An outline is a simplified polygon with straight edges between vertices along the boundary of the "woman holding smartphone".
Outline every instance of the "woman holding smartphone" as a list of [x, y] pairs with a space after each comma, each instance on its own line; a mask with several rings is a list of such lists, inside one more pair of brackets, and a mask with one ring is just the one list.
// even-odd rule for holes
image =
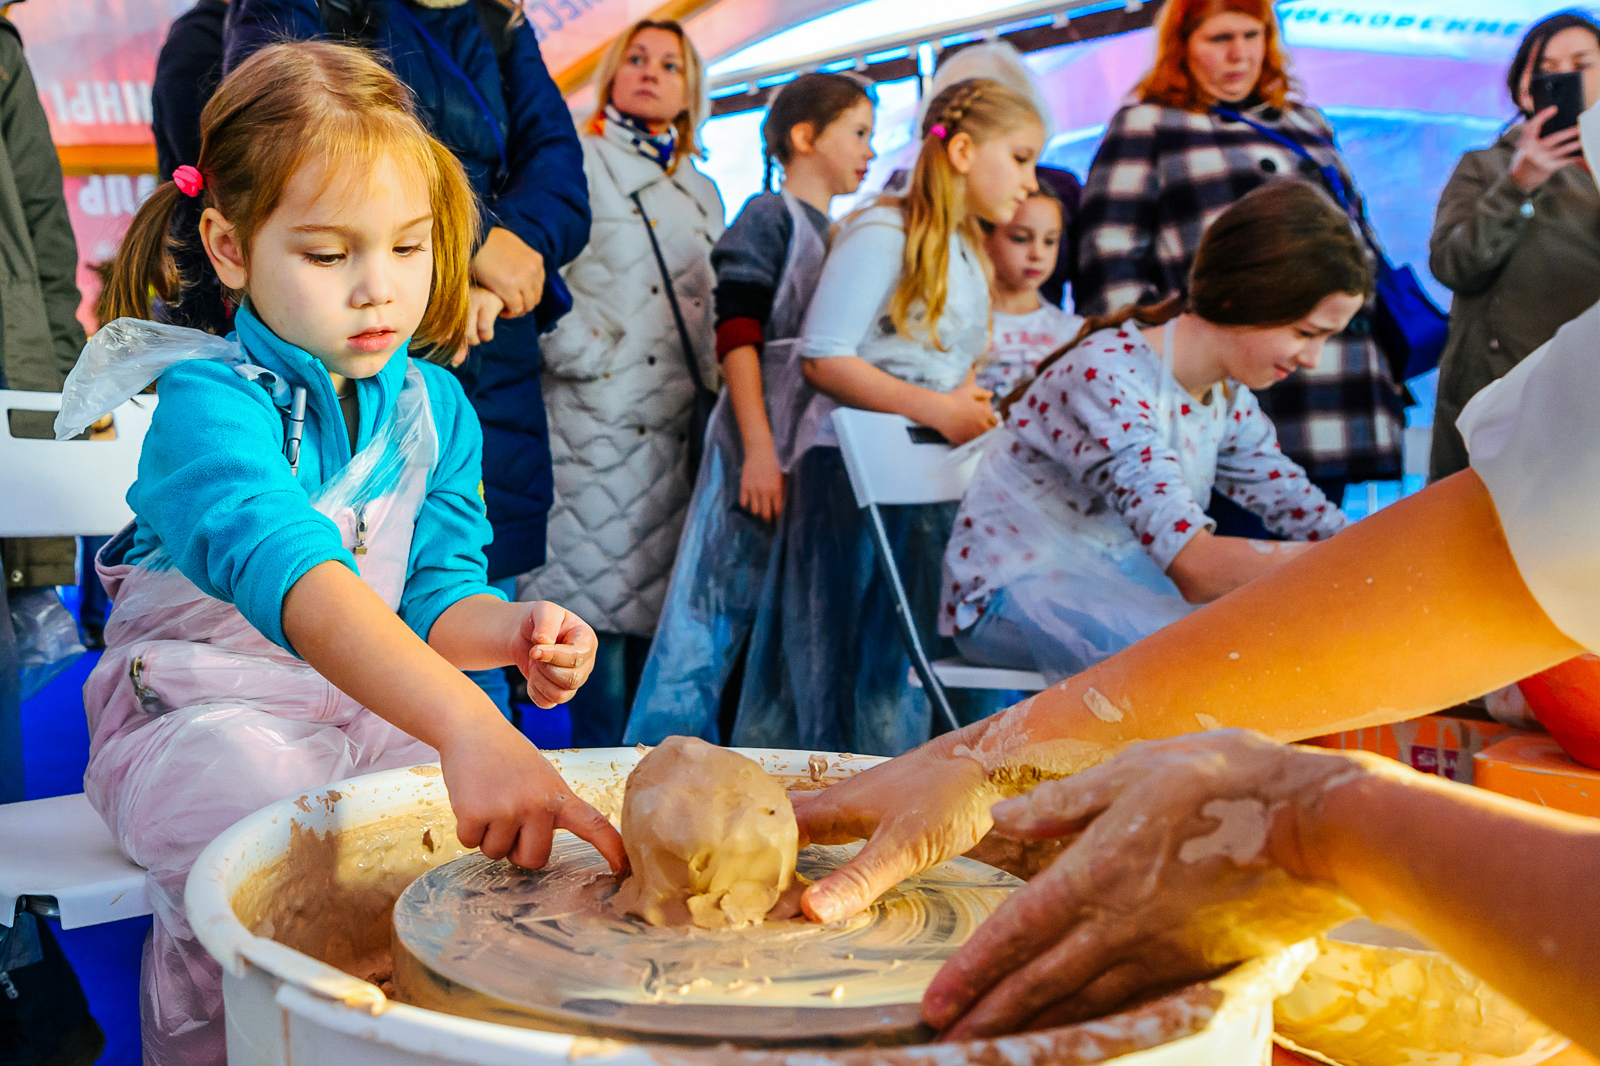
[[1503, 376], [1556, 333], [1557, 328], [1600, 300], [1600, 188], [1582, 159], [1577, 126], [1556, 129], [1557, 108], [1537, 106], [1535, 78], [1552, 75], [1580, 76], [1584, 108], [1600, 101], [1600, 26], [1581, 14], [1565, 12], [1538, 23], [1527, 32], [1508, 71], [1507, 87], [1522, 117], [1490, 147], [1464, 155], [1441, 196], [1431, 243], [1430, 267], [1436, 278], [1454, 292], [1448, 344], [1440, 362], [1440, 377], [1429, 477], [1435, 481], [1467, 467], [1467, 452], [1455, 423], [1466, 403], [1487, 384]]

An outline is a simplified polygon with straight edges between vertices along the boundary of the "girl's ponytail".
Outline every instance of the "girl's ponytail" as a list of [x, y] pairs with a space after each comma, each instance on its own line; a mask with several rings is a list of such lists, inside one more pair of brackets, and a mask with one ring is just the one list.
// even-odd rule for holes
[[930, 342], [940, 350], [944, 350], [936, 328], [948, 298], [949, 248], [951, 235], [960, 232], [974, 249], [981, 247], [981, 234], [970, 214], [959, 215], [958, 176], [951, 165], [946, 145], [958, 132], [965, 132], [979, 145], [1024, 123], [1043, 123], [1030, 100], [993, 79], [970, 79], [949, 85], [931, 101], [923, 121], [921, 149], [901, 204], [904, 213], [906, 238], [900, 279], [890, 304], [890, 317], [901, 336], [914, 337], [913, 313], [920, 308]]
[[151, 291], [165, 300], [171, 300], [178, 294], [180, 279], [169, 245], [169, 229], [173, 213], [184, 193], [170, 180], [157, 187], [135, 214], [115, 256], [104, 302], [111, 319], [122, 317], [149, 319], [151, 315]]
[[[203, 203], [227, 220], [247, 261], [255, 234], [279, 205], [289, 181], [303, 165], [322, 164], [337, 167], [340, 175], [369, 173], [378, 161], [392, 157], [401, 172], [420, 176], [426, 183], [433, 214], [432, 287], [428, 307], [411, 341], [412, 352], [445, 363], [465, 342], [469, 308], [469, 271], [479, 216], [471, 186], [458, 159], [428, 132], [413, 110], [410, 93], [394, 74], [366, 50], [325, 41], [273, 44], [256, 52], [223, 80], [202, 112], [198, 169], [203, 175]], [[183, 190], [171, 180], [158, 187], [136, 213], [114, 261], [106, 292], [112, 317], [149, 318], [152, 292], [170, 301], [182, 284], [169, 249], [169, 229]]]

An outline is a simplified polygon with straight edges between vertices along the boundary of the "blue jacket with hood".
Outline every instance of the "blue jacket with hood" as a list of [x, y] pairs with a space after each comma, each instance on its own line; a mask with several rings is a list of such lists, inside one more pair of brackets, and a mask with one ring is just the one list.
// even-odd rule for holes
[[[411, 90], [428, 128], [461, 160], [478, 198], [483, 232], [496, 225], [510, 230], [544, 257], [546, 287], [540, 307], [521, 318], [498, 320], [493, 342], [474, 348], [458, 375], [482, 423], [485, 498], [495, 537], [488, 550], [489, 574], [497, 579], [529, 571], [545, 561], [545, 521], [552, 502], [551, 458], [540, 378], [539, 336], [571, 305], [558, 273], [588, 242], [590, 215], [580, 146], [567, 106], [543, 62], [533, 28], [521, 19], [511, 30], [503, 56], [498, 58], [475, 0], [365, 0], [372, 19], [372, 43]], [[328, 36], [316, 0], [231, 0], [227, 24], [225, 69], [230, 71], [257, 49], [277, 41]]]
[[[292, 585], [315, 565], [332, 560], [357, 569], [335, 523], [311, 506], [310, 494], [337, 475], [352, 459], [349, 435], [328, 372], [318, 359], [279, 338], [243, 306], [236, 314], [237, 337], [250, 361], [307, 392], [307, 414], [297, 475], [284, 457], [284, 419], [266, 386], [247, 380], [223, 362], [195, 359], [173, 364], [158, 379], [159, 400], [140, 456], [138, 477], [126, 496], [136, 522], [105, 547], [105, 561], [165, 565], [158, 552], [164, 549], [177, 569], [206, 594], [233, 604], [261, 634], [292, 652], [281, 625], [282, 602]], [[425, 641], [439, 615], [466, 595], [504, 595], [486, 583], [483, 548], [491, 535], [479, 493], [481, 440], [476, 420], [458, 382], [442, 368], [419, 360], [440, 447], [414, 531], [398, 615]], [[374, 377], [355, 381], [359, 406], [358, 449], [393, 415], [410, 357], [403, 345]]]

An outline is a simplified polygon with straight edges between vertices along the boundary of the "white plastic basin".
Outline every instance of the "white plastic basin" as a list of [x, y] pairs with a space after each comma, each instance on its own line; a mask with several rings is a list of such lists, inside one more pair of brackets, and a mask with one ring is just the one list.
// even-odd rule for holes
[[[307, 953], [317, 952], [344, 966], [388, 941], [388, 909], [403, 888], [421, 872], [466, 853], [455, 838], [446, 792], [436, 765], [366, 775], [272, 805], [236, 824], [204, 850], [187, 884], [186, 906], [199, 940], [223, 964], [229, 1066], [349, 1066], [460, 1063], [565, 1066], [577, 1057], [604, 1059], [606, 1066], [797, 1066], [827, 1061], [846, 1066], [955, 1066], [970, 1061], [1004, 1061], [1013, 1066], [1114, 1061], [1122, 1066], [1252, 1066], [1269, 1062], [1273, 1000], [1290, 987], [1316, 954], [1310, 941], [1111, 1019], [990, 1042], [817, 1052], [679, 1048], [623, 1044], [464, 1019], [389, 1001], [377, 987]], [[616, 819], [623, 783], [640, 754], [629, 748], [556, 752], [550, 756], [577, 793]], [[840, 780], [880, 760], [871, 757], [747, 749], [771, 774], [818, 781]]]

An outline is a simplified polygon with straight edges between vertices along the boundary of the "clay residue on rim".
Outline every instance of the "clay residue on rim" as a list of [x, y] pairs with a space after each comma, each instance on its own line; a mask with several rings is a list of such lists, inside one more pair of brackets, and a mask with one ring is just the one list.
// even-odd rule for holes
[[[392, 909], [401, 892], [423, 872], [468, 853], [457, 840], [455, 820], [447, 801], [442, 798], [399, 815], [339, 832], [317, 830], [296, 819], [290, 822], [290, 843], [284, 855], [246, 880], [233, 894], [230, 902], [237, 918], [255, 935], [265, 937], [387, 990], [391, 967]], [[617, 762], [594, 782], [574, 784], [574, 792], [615, 822], [620, 818], [624, 786], [631, 765]], [[786, 789], [815, 789], [833, 782], [815, 780], [811, 774], [774, 774]], [[308, 814], [338, 798], [324, 792], [297, 806]], [[429, 778], [441, 776], [437, 765], [411, 767], [409, 773]], [[562, 753], [546, 753], [559, 771]], [[849, 756], [836, 759], [839, 769], [846, 769]]]
[[[870, 1047], [826, 1051], [830, 1066], [1071, 1066], [1086, 1066], [1154, 1047], [1200, 1032], [1211, 1022], [1226, 997], [1222, 990], [1210, 984], [1199, 984], [1107, 1018], [1064, 1027], [960, 1044], [930, 1044], [896, 1047]], [[814, 1049], [764, 1051], [739, 1049], [727, 1044], [713, 1049], [692, 1049], [646, 1044], [642, 1049], [661, 1066], [818, 1066], [818, 1052]]]
[[[393, 904], [401, 892], [422, 872], [467, 853], [456, 840], [454, 818], [443, 799], [392, 818], [339, 832], [321, 832], [293, 823], [287, 854], [236, 889], [230, 903], [246, 928], [367, 981], [388, 976]], [[831, 1050], [827, 1058], [838, 1066], [939, 1066], [954, 1063], [975, 1066], [1083, 1066], [1164, 1044], [1201, 1031], [1211, 1022], [1225, 995], [1213, 985], [1197, 985], [1110, 1018], [1057, 1029], [959, 1045], [922, 1045]], [[660, 1066], [814, 1066], [816, 1051], [749, 1051], [727, 1046], [713, 1049], [647, 1045], [642, 1047]], [[992, 837], [971, 856], [1020, 874], [1034, 872], [1054, 855], [1026, 856], [1018, 843]], [[629, 768], [618, 765], [615, 776], [574, 791], [614, 819], [620, 811], [622, 786]], [[790, 791], [807, 791], [833, 784], [814, 772], [800, 775], [774, 774]], [[574, 1043], [573, 1056], [602, 1055], [636, 1045], [581, 1039]], [[829, 768], [845, 777], [857, 769], [846, 755]], [[437, 767], [417, 767], [411, 773], [437, 777]], [[561, 753], [548, 753], [559, 766]]]
[[342, 833], [320, 832], [296, 819], [289, 824], [289, 846], [282, 857], [236, 889], [230, 902], [238, 919], [256, 935], [269, 938], [364, 980], [381, 979], [388, 967], [392, 907], [400, 892], [423, 871], [466, 853], [455, 837], [455, 823], [447, 804], [441, 802]]

